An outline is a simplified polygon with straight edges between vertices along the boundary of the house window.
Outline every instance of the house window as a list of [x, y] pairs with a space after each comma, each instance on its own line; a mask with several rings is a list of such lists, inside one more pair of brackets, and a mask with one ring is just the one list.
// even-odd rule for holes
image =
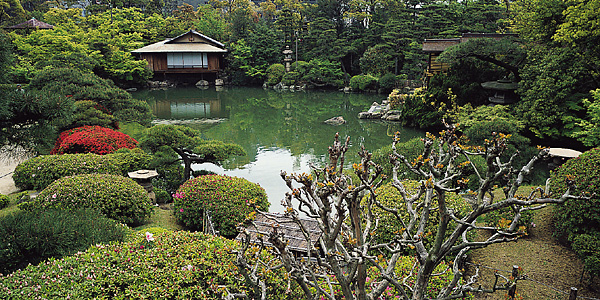
[[207, 53], [167, 53], [167, 64], [168, 68], [208, 68], [208, 64]]

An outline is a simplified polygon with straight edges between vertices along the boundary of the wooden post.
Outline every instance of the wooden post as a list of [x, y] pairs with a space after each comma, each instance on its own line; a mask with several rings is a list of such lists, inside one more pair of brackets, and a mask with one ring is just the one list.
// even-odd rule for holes
[[570, 291], [569, 298], [567, 299], [572, 300], [576, 300], [577, 296], [577, 293], [578, 289], [574, 287], [573, 288], [572, 286]]
[[514, 280], [516, 281], [516, 280], [518, 276], [518, 268], [520, 268], [516, 265], [513, 265], [512, 274], [511, 274]]
[[510, 299], [515, 299], [516, 289], [516, 285], [518, 274], [518, 267], [517, 265], [513, 265], [512, 273], [511, 274], [512, 278], [514, 281], [511, 285], [508, 292], [508, 295]]

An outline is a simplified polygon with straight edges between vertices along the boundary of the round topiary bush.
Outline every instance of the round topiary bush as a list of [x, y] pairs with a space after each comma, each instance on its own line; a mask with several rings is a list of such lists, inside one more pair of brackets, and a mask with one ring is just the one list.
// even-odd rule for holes
[[284, 65], [277, 63], [268, 67], [266, 71], [267, 79], [266, 84], [272, 86], [278, 84], [282, 79], [285, 74], [285, 69]]
[[29, 206], [35, 210], [44, 210], [52, 208], [67, 209], [92, 208], [97, 209], [107, 217], [126, 224], [140, 224], [149, 218], [153, 211], [153, 207], [146, 191], [141, 186], [131, 179], [119, 175], [101, 174], [86, 174], [66, 177], [58, 179], [41, 192]]
[[62, 132], [59, 137], [51, 154], [65, 154], [88, 153], [93, 153], [102, 155], [112, 153], [121, 148], [135, 148], [138, 143], [136, 140], [125, 134], [112, 129], [98, 126], [83, 126]]
[[0, 218], [0, 273], [7, 273], [31, 264], [36, 264], [45, 259], [52, 257], [61, 257], [85, 250], [91, 245], [99, 243], [107, 243], [113, 241], [124, 241], [132, 232], [129, 228], [103, 216], [96, 210], [84, 209], [75, 211], [57, 210], [51, 210], [40, 212], [32, 212], [18, 211], [4, 217]]
[[23, 162], [16, 167], [13, 175], [13, 179], [17, 187], [24, 190], [41, 190], [45, 188], [57, 179], [67, 176], [96, 173], [121, 175], [126, 176], [128, 172], [135, 171], [141, 169], [147, 169], [151, 160], [151, 156], [140, 149], [120, 149], [115, 153], [106, 155], [86, 154], [48, 155], [35, 157]]
[[572, 180], [576, 185], [575, 195], [584, 195], [591, 197], [588, 199], [569, 199], [562, 204], [554, 206], [554, 218], [555, 234], [570, 242], [573, 249], [583, 260], [586, 270], [594, 276], [600, 275], [600, 254], [597, 250], [600, 243], [600, 148], [596, 148], [583, 153], [576, 158], [570, 159], [558, 168], [551, 172], [551, 195], [558, 198], [567, 190], [567, 181]]
[[236, 227], [240, 222], [244, 221], [246, 217], [253, 209], [249, 204], [255, 204], [261, 211], [267, 211], [269, 206], [266, 193], [262, 187], [245, 179], [241, 178], [217, 175], [205, 175], [189, 180], [182, 185], [174, 195], [174, 206], [177, 219], [186, 226], [194, 230], [202, 230], [204, 211], [209, 210], [215, 229], [219, 231], [220, 235], [227, 237], [232, 237], [236, 235], [237, 231]]

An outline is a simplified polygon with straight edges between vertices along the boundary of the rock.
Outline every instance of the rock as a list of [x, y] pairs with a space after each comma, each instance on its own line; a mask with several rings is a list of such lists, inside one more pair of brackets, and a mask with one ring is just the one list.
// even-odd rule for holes
[[344, 87], [343, 90], [344, 93], [350, 93], [352, 92], [352, 88], [350, 87]]
[[209, 84], [209, 82], [205, 80], [199, 80], [196, 84], [196, 86], [208, 86]]
[[395, 115], [389, 115], [385, 117], [385, 120], [390, 121], [400, 121], [401, 119], [401, 115], [397, 115], [393, 114]]
[[339, 117], [334, 117], [323, 122], [326, 124], [332, 125], [336, 126], [341, 125], [346, 123], [345, 119], [341, 116], [337, 116]]
[[361, 112], [358, 114], [358, 118], [361, 119], [371, 119], [371, 113], [367, 112]]
[[284, 86], [281, 82], [279, 83], [272, 87], [274, 88], [272, 89], [279, 90], [283, 89], [283, 85]]
[[215, 81], [215, 85], [218, 86], [223, 86], [224, 84], [224, 83], [223, 79], [216, 79]]
[[137, 91], [137, 88], [129, 88], [125, 90], [128, 92], [133, 92]]

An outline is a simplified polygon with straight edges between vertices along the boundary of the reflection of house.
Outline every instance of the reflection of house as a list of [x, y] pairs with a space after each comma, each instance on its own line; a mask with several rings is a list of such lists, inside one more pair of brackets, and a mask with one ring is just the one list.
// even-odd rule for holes
[[192, 30], [182, 34], [182, 35], [143, 47], [131, 52], [139, 55], [143, 59], [147, 60], [149, 68], [156, 73], [169, 74], [215, 74], [222, 69], [223, 61], [223, 54], [227, 52], [223, 44], [211, 38]]
[[437, 59], [442, 52], [448, 47], [462, 43], [470, 39], [479, 38], [490, 38], [499, 39], [511, 36], [517, 36], [514, 34], [480, 33], [463, 33], [460, 38], [444, 39], [426, 39], [423, 43], [423, 51], [428, 54], [428, 66], [426, 72], [428, 78], [433, 76], [436, 74], [445, 72], [449, 69], [449, 65], [437, 61]]
[[[297, 224], [292, 219], [281, 214], [271, 213], [266, 213], [266, 216], [261, 214], [257, 214], [253, 224], [248, 226], [247, 229], [250, 234], [250, 243], [259, 243], [258, 235], [262, 236], [266, 246], [271, 247], [273, 246], [267, 241], [269, 234], [273, 232], [276, 226], [278, 232], [284, 235], [283, 239], [288, 241], [288, 249], [298, 256], [306, 256], [309, 248], [307, 240]], [[309, 219], [302, 219], [301, 222], [308, 234], [314, 250], [317, 246], [318, 240], [322, 234], [317, 222]], [[241, 241], [244, 235], [240, 234], [235, 239]]]
[[181, 99], [177, 101], [158, 101], [150, 105], [153, 112], [158, 118], [169, 119], [181, 119], [210, 118], [217, 117], [221, 111], [221, 101], [218, 99], [211, 99], [200, 98], [196, 99]]

